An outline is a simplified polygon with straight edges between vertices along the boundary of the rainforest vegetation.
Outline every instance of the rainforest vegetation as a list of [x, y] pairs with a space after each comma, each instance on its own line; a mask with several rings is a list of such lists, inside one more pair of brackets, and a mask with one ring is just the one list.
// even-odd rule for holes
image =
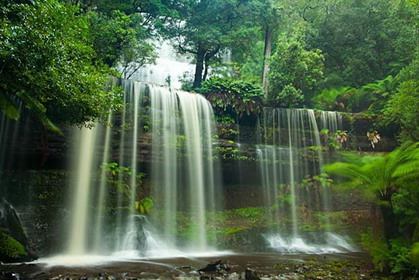
[[[419, 105], [419, 0], [138, 0], [0, 0], [0, 108], [10, 119], [19, 119], [21, 108], [26, 108], [38, 124], [58, 134], [63, 125], [88, 125], [94, 120], [106, 118], [110, 110], [119, 110], [123, 103], [122, 89], [110, 82], [111, 77], [128, 79], [143, 66], [156, 62], [158, 45], [164, 40], [168, 40], [178, 54], [188, 56], [194, 65], [194, 73], [184, 73], [182, 89], [202, 94], [210, 101], [219, 117], [235, 121], [243, 116], [259, 114], [262, 107], [303, 108], [343, 112], [372, 117], [376, 120], [367, 135], [373, 143], [379, 141], [380, 128], [393, 126], [400, 146], [391, 153], [367, 156], [344, 154], [342, 162], [331, 164], [325, 170], [333, 176], [340, 175], [343, 179], [336, 187], [343, 189], [359, 189], [366, 199], [380, 208], [384, 225], [383, 233], [366, 232], [363, 237], [364, 248], [372, 255], [377, 270], [385, 273], [406, 276], [417, 275], [419, 267]], [[342, 131], [336, 138], [348, 137]]]

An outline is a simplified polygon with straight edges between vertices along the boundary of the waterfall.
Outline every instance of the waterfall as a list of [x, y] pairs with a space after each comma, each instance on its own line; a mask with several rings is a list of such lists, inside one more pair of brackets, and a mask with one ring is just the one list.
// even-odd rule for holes
[[105, 205], [99, 202], [106, 201], [107, 192], [106, 185], [106, 170], [103, 165], [109, 162], [110, 154], [111, 137], [112, 129], [110, 125], [112, 122], [112, 111], [108, 116], [105, 137], [104, 149], [102, 157], [102, 167], [100, 173], [100, 179], [98, 201], [99, 201], [98, 205], [97, 214], [97, 218], [95, 222], [95, 226], [94, 233], [95, 231], [94, 246], [94, 252], [101, 252], [101, 246], [103, 242], [102, 236], [102, 232], [104, 218], [103, 217], [105, 213]]
[[[302, 224], [306, 215], [329, 210], [329, 197], [327, 185], [322, 179], [315, 180], [316, 176], [321, 176], [325, 160], [320, 133], [320, 129], [328, 129], [330, 136], [341, 128], [341, 117], [335, 112], [314, 112], [313, 110], [299, 109], [263, 108], [259, 129], [261, 142], [257, 147], [257, 151], [265, 199], [265, 204], [270, 210], [269, 220], [272, 225], [271, 232], [266, 238], [272, 248], [282, 252], [323, 252], [328, 251], [332, 252], [339, 251], [332, 243], [338, 239], [327, 230], [329, 222], [326, 214], [324, 218], [324, 224], [323, 241], [320, 246], [309, 244], [301, 230]], [[313, 184], [309, 186], [304, 186], [303, 181]]]
[[[73, 174], [72, 187], [75, 191], [71, 208], [72, 217], [69, 232], [67, 253], [77, 255], [91, 253], [108, 254], [128, 251], [138, 256], [148, 256], [161, 250], [168, 251], [167, 249], [200, 252], [206, 252], [211, 246], [208, 237], [207, 213], [217, 209], [218, 179], [213, 153], [213, 135], [215, 128], [214, 117], [211, 106], [205, 98], [200, 95], [179, 91], [172, 91], [164, 87], [132, 81], [124, 81], [126, 104], [121, 113], [113, 113], [108, 116], [107, 125], [95, 124], [94, 128], [75, 129]], [[139, 209], [142, 202], [150, 197], [155, 205], [147, 219]], [[142, 178], [144, 172], [151, 181], [150, 190], [146, 190]], [[184, 236], [178, 228], [187, 229], [189, 236]]]
[[86, 234], [88, 230], [89, 216], [90, 209], [91, 187], [92, 186], [91, 182], [95, 159], [94, 152], [96, 136], [96, 129], [92, 129], [84, 128], [79, 131], [79, 140], [77, 144], [78, 152], [76, 153], [78, 157], [74, 168], [76, 168], [75, 181], [76, 191], [75, 191], [72, 209], [72, 218], [69, 245], [69, 254], [83, 254], [87, 253], [87, 243]]
[[186, 77], [184, 75], [192, 75], [194, 72], [194, 65], [190, 61], [192, 60], [184, 55], [182, 56], [176, 53], [169, 41], [158, 42], [157, 41], [153, 43], [157, 45], [158, 57], [155, 65], [148, 65], [145, 67], [141, 67], [131, 78], [131, 79], [149, 83], [152, 83], [160, 85], [164, 85], [174, 89], [181, 89], [181, 79]]

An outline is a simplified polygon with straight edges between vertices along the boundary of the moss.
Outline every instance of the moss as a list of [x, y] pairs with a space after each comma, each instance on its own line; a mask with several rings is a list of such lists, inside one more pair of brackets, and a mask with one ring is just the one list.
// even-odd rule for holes
[[412, 263], [415, 267], [419, 269], [419, 242], [415, 243], [414, 243], [410, 252], [410, 258]]
[[12, 259], [18, 259], [20, 258], [28, 255], [23, 245], [19, 242], [13, 238], [11, 237], [3, 231], [0, 230], [0, 261], [8, 261]]
[[226, 229], [224, 232], [224, 234], [228, 235], [235, 234], [235, 233], [243, 231], [243, 228], [241, 228], [237, 227], [239, 228], [234, 228]]

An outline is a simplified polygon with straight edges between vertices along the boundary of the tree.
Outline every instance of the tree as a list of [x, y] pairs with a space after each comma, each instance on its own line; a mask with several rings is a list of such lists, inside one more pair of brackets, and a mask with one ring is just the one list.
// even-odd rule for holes
[[403, 1], [369, 0], [363, 1], [355, 0], [321, 1], [305, 1], [314, 2], [312, 7], [318, 7], [315, 14], [308, 17], [314, 30], [308, 38], [308, 45], [312, 48], [320, 48], [325, 56], [326, 79], [323, 88], [348, 86], [357, 87], [370, 83], [375, 80], [380, 80], [391, 74], [395, 74], [412, 60], [415, 48], [418, 43], [418, 39], [415, 24], [416, 20], [414, 8]]
[[[246, 13], [248, 14], [246, 19], [251, 21], [250, 26], [259, 25], [260, 30], [263, 35], [264, 48], [263, 53], [263, 69], [261, 74], [262, 82], [262, 87], [265, 92], [269, 91], [268, 90], [268, 77], [270, 62], [270, 58], [272, 54], [273, 44], [274, 38], [276, 34], [282, 19], [280, 15], [281, 11], [281, 7], [279, 5], [280, 1], [276, 0], [252, 0], [247, 3]], [[246, 18], [246, 15], [242, 16]]]
[[200, 1], [191, 1], [186, 5], [177, 8], [178, 18], [170, 18], [170, 24], [165, 26], [164, 31], [165, 37], [170, 38], [174, 41], [178, 51], [182, 53], [192, 54], [195, 58], [196, 65], [195, 70], [193, 88], [199, 88], [203, 80], [205, 80], [208, 74], [208, 68], [212, 60], [220, 51], [228, 46], [231, 42], [232, 35], [237, 29], [240, 22], [238, 9], [240, 5], [240, 1], [234, 0], [202, 0]]
[[17, 117], [14, 113], [10, 114], [10, 107], [15, 107], [18, 99], [43, 123], [51, 129], [57, 130], [53, 123], [81, 124], [103, 116], [121, 99], [112, 90], [104, 91], [110, 72], [108, 68], [99, 64], [93, 64], [96, 55], [89, 41], [88, 19], [74, 6], [54, 0], [41, 0], [36, 2], [28, 1], [2, 1], [0, 11], [1, 20], [0, 25], [0, 92], [2, 109], [11, 115]]
[[395, 123], [401, 126], [401, 130], [400, 137], [402, 141], [410, 140], [411, 141], [419, 141], [419, 63], [419, 59], [415, 59], [410, 65], [406, 67], [397, 75], [395, 79], [399, 84], [397, 92], [390, 97], [390, 99], [383, 110], [386, 123]]
[[269, 93], [269, 99], [275, 100], [276, 96], [282, 92], [286, 86], [293, 86], [297, 91], [301, 91], [305, 97], [311, 97], [316, 90], [320, 81], [322, 80], [324, 67], [323, 62], [324, 58], [320, 50], [308, 50], [307, 51], [303, 32], [298, 30], [293, 34], [281, 34], [278, 40], [277, 48], [271, 59], [271, 67], [269, 78], [270, 82]]
[[122, 74], [124, 78], [128, 79], [141, 67], [147, 64], [154, 63], [156, 55], [154, 51], [154, 47], [146, 41], [149, 36], [146, 30], [141, 23], [143, 19], [140, 15], [134, 14], [129, 16], [118, 10], [114, 10], [110, 15], [96, 12], [89, 12], [87, 15], [89, 19], [89, 36], [92, 41], [93, 47], [96, 52], [98, 61], [106, 64], [110, 67], [117, 67], [120, 63], [122, 66]]

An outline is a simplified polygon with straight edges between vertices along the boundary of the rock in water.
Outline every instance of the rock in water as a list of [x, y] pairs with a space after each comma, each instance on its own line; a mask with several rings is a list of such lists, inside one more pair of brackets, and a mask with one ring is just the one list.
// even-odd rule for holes
[[247, 268], [246, 267], [245, 274], [245, 280], [260, 280], [260, 279], [259, 275], [258, 277], [255, 271], [251, 269]]
[[215, 261], [206, 265], [206, 266], [202, 268], [197, 270], [199, 272], [216, 272], [224, 274], [226, 271], [230, 270], [230, 266], [225, 262], [221, 260], [216, 260], [218, 261]]

